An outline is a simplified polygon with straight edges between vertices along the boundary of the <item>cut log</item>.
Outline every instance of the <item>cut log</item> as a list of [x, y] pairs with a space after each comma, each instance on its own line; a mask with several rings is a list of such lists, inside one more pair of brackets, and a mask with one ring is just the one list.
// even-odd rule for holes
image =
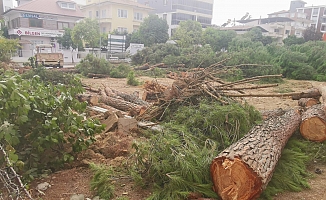
[[145, 109], [143, 107], [136, 104], [112, 97], [107, 96], [104, 91], [101, 91], [100, 102], [102, 102], [117, 109], [128, 112], [132, 113], [134, 115], [132, 116], [137, 115], [142, 111]]
[[312, 106], [320, 103], [319, 100], [318, 100], [314, 98], [302, 98], [298, 101], [298, 105], [302, 107], [310, 107]]
[[214, 191], [224, 200], [248, 200], [257, 199], [260, 195], [262, 191], [266, 187], [272, 176], [275, 167], [281, 155], [281, 152], [288, 140], [300, 124], [301, 116], [297, 111], [291, 110], [281, 116], [276, 118], [271, 118], [260, 125], [256, 126], [245, 136], [240, 140], [221, 152], [212, 162], [210, 169], [211, 176], [214, 184]]
[[97, 96], [96, 95], [84, 94], [79, 94], [77, 97], [80, 102], [88, 102], [89, 104], [94, 106], [97, 105], [99, 100]]
[[319, 104], [309, 107], [306, 112], [303, 113], [302, 117], [302, 121], [300, 127], [300, 131], [302, 136], [307, 139], [312, 141], [321, 142], [325, 141], [326, 139], [326, 116], [324, 111], [323, 110], [323, 105]]
[[115, 90], [112, 89], [112, 92], [116, 95], [120, 97], [126, 101], [137, 104], [137, 105], [146, 106], [146, 107], [149, 106], [149, 103], [141, 99], [137, 96], [133, 94], [129, 94]]
[[96, 78], [94, 77], [99, 78], [106, 78], [110, 76], [106, 74], [97, 74], [89, 73], [88, 72], [87, 77], [92, 78]]
[[320, 85], [318, 88], [318, 89], [321, 94], [323, 102], [323, 109], [326, 114], [326, 86]]
[[318, 98], [322, 95], [321, 94], [318, 89], [314, 88], [312, 88], [304, 92], [297, 94], [292, 95], [292, 100], [298, 100], [302, 98]]
[[150, 67], [147, 63], [145, 64], [142, 66], [140, 66], [133, 69], [135, 70], [148, 70]]
[[167, 65], [166, 67], [164, 63], [159, 63], [154, 65], [153, 65], [149, 68], [167, 68]]

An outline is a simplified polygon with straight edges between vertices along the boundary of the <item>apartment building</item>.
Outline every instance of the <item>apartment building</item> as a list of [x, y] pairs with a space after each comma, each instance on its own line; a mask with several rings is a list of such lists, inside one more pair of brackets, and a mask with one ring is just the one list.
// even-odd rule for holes
[[5, 12], [4, 17], [9, 30], [8, 31], [10, 38], [15, 39], [19, 39], [19, 43], [21, 44], [21, 48], [19, 52], [19, 57], [29, 57], [34, 55], [35, 46], [39, 44], [52, 44], [53, 48], [52, 49], [53, 52], [62, 52], [62, 50], [57, 42], [56, 38], [62, 36], [64, 33], [64, 28], [73, 28], [78, 20], [83, 19], [83, 14], [75, 2], [68, 0], [34, 0], [20, 5]]
[[205, 28], [212, 25], [211, 24], [213, 13], [213, 6], [214, 0], [138, 0], [138, 2], [143, 4], [155, 8], [154, 13], [160, 17], [167, 20], [169, 27], [169, 35], [172, 36], [174, 29], [178, 27], [179, 23], [182, 21], [191, 20], [200, 22], [203, 28]]
[[326, 32], [326, 5], [321, 5], [323, 6], [313, 6], [309, 7], [297, 8], [297, 12], [300, 13], [304, 13], [307, 15], [307, 19], [311, 20], [312, 21], [311, 25], [315, 27], [317, 31], [319, 31], [325, 34]]
[[12, 8], [13, 8], [13, 0], [0, 0], [0, 15], [1, 15], [6, 11]]
[[121, 33], [126, 32], [130, 33], [135, 31], [139, 29], [140, 24], [143, 22], [144, 18], [148, 17], [150, 12], [154, 10], [148, 6], [139, 3], [135, 0], [86, 0], [86, 5], [81, 7], [84, 14], [84, 16], [89, 18], [98, 19], [100, 27], [102, 33], [108, 33], [116, 30]]

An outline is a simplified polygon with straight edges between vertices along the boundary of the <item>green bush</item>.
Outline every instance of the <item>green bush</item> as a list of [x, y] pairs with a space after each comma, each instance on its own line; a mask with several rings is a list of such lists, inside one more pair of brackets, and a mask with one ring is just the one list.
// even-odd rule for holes
[[80, 80], [75, 78], [76, 75], [71, 74], [64, 72], [56, 70], [47, 69], [43, 67], [40, 67], [36, 68], [32, 69], [34, 70], [30, 70], [22, 75], [22, 78], [27, 79], [32, 79], [35, 75], [39, 76], [40, 80], [47, 84], [47, 83], [51, 83], [55, 85], [60, 84], [68, 85], [72, 85], [76, 84], [75, 80]]
[[107, 61], [103, 58], [98, 58], [96, 57], [92, 54], [88, 54], [84, 59], [80, 61], [80, 62], [76, 67], [77, 70], [81, 73], [86, 76], [89, 73], [101, 74], [105, 74], [110, 75], [110, 73], [112, 69], [112, 65]]
[[84, 120], [83, 114], [86, 108], [86, 104], [79, 101], [74, 97], [84, 91], [79, 81], [74, 77], [75, 86], [60, 84], [54, 85], [50, 83], [44, 84], [37, 75], [30, 79], [24, 79], [19, 75], [7, 72], [0, 76], [0, 91], [1, 97], [0, 106], [2, 110], [0, 114], [0, 141], [9, 152], [9, 156], [14, 166], [18, 166], [18, 171], [28, 180], [33, 178], [45, 170], [55, 170], [62, 166], [66, 162], [72, 161], [76, 152], [86, 149], [94, 140], [94, 135], [102, 131], [103, 127], [98, 121], [90, 119]]
[[140, 82], [136, 79], [133, 71], [130, 71], [127, 78], [127, 84], [129, 85], [136, 86], [140, 85]]
[[113, 67], [110, 73], [110, 77], [115, 78], [126, 78], [128, 75], [131, 69], [129, 66], [122, 64], [121, 63], [118, 67], [114, 68]]

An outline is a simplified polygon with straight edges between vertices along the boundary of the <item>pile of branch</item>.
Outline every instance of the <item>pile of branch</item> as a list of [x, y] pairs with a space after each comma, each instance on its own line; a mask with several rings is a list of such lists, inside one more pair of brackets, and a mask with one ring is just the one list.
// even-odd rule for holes
[[[222, 64], [226, 61], [225, 60], [204, 69], [200, 68], [178, 74], [171, 72], [169, 76], [175, 80], [170, 87], [160, 86], [156, 83], [146, 83], [144, 89], [145, 91], [142, 99], [148, 101], [154, 102], [155, 106], [145, 112], [139, 119], [151, 120], [152, 119], [162, 115], [167, 108], [166, 107], [171, 105], [176, 102], [181, 103], [192, 102], [199, 97], [207, 96], [217, 101], [224, 105], [229, 104], [236, 97], [292, 97], [293, 101], [295, 99], [318, 97], [321, 95], [317, 89], [305, 92], [262, 94], [251, 93], [250, 91], [262, 88], [275, 87], [279, 84], [271, 84], [257, 85], [253, 83], [266, 78], [281, 78], [283, 75], [272, 75], [258, 76], [227, 83], [217, 77], [228, 73], [232, 70], [234, 70], [234, 67], [227, 67]], [[245, 67], [241, 65], [235, 67]], [[250, 85], [246, 87], [244, 84]], [[247, 84], [251, 82], [251, 85]]]

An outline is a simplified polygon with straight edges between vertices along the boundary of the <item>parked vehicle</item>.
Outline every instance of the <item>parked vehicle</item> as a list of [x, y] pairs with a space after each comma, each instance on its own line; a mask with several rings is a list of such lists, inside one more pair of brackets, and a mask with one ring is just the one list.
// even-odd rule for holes
[[36, 46], [36, 52], [35, 56], [36, 60], [35, 59], [36, 66], [41, 65], [45, 66], [46, 67], [63, 68], [64, 61], [62, 53], [57, 53], [53, 52], [53, 48], [51, 44], [42, 44]]

